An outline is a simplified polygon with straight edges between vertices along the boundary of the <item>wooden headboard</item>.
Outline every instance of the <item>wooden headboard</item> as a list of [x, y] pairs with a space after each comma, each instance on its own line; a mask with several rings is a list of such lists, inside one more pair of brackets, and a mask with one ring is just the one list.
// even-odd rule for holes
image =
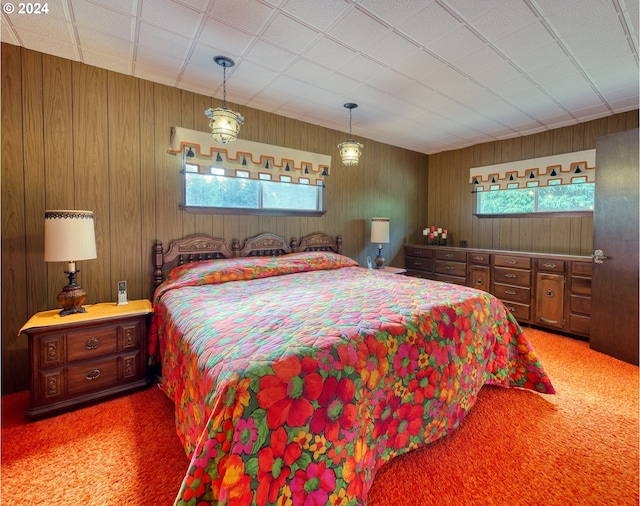
[[333, 237], [322, 233], [313, 233], [298, 239], [294, 238], [288, 241], [284, 238], [275, 234], [267, 232], [259, 234], [245, 240], [241, 248], [239, 240], [233, 239], [230, 248], [224, 239], [201, 234], [193, 235], [170, 242], [168, 251], [164, 252], [162, 241], [156, 241], [153, 247], [153, 275], [154, 287], [158, 286], [164, 279], [166, 273], [175, 266], [197, 261], [217, 259], [264, 256], [278, 256], [290, 253], [309, 251], [326, 251], [341, 253], [342, 249], [342, 236]]

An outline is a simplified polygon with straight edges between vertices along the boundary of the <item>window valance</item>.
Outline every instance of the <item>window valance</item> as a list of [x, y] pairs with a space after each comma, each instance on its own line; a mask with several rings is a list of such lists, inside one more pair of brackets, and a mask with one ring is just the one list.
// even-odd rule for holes
[[185, 153], [187, 163], [198, 166], [198, 172], [211, 174], [211, 167], [224, 168], [225, 176], [277, 181], [324, 186], [324, 180], [330, 174], [331, 156], [239, 139], [235, 143], [222, 145], [214, 141], [208, 132], [202, 132], [179, 127], [171, 127], [171, 136], [169, 153]]
[[547, 186], [557, 184], [565, 185], [572, 184], [578, 177], [583, 182], [595, 182], [595, 149], [586, 150], [538, 158], [471, 168], [469, 182], [476, 186], [479, 190], [486, 191], [502, 189], [523, 188], [534, 186]]

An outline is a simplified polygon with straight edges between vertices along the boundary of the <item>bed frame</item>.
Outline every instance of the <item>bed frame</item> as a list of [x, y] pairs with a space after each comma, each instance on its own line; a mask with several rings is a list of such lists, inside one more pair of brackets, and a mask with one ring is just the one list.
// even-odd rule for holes
[[310, 251], [326, 251], [341, 253], [342, 249], [342, 240], [341, 236], [332, 237], [322, 233], [314, 233], [304, 236], [299, 239], [293, 238], [288, 242], [284, 237], [268, 232], [245, 239], [241, 248], [239, 240], [233, 239], [230, 248], [224, 239], [201, 234], [192, 235], [184, 238], [172, 241], [165, 253], [162, 241], [156, 241], [153, 247], [152, 257], [153, 261], [153, 274], [154, 288], [163, 282], [166, 273], [175, 266], [197, 261], [217, 259], [265, 256], [278, 256], [290, 253]]

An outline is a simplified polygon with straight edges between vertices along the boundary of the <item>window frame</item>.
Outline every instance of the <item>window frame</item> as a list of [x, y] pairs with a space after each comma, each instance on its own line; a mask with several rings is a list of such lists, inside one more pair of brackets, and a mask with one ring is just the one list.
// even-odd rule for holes
[[261, 207], [262, 203], [262, 189], [263, 183], [289, 184], [295, 185], [299, 184], [306, 187], [316, 187], [316, 200], [320, 208], [315, 210], [267, 208], [259, 207], [255, 208], [243, 207], [221, 207], [195, 206], [187, 205], [187, 173], [196, 174], [206, 176], [208, 175], [233, 178], [233, 176], [229, 176], [213, 173], [217, 170], [226, 171], [224, 167], [213, 165], [208, 166], [210, 174], [204, 174], [197, 171], [187, 171], [187, 164], [197, 168], [199, 166], [192, 164], [185, 160], [181, 172], [183, 185], [181, 209], [191, 214], [208, 214], [241, 215], [278, 216], [305, 217], [319, 217], [326, 214], [326, 185], [315, 185], [281, 181], [278, 179], [257, 179], [248, 177], [258, 185], [258, 202]]

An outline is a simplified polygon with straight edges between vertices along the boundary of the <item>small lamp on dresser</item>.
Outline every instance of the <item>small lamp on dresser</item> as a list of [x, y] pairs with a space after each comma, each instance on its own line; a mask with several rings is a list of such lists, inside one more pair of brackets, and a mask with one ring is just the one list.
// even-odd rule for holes
[[389, 243], [389, 218], [379, 217], [375, 217], [371, 219], [371, 243], [378, 243], [378, 254], [375, 259], [376, 268], [380, 269], [384, 267], [385, 259], [381, 256], [382, 248], [382, 244], [386, 244]]
[[62, 307], [61, 316], [66, 316], [70, 314], [86, 312], [82, 305], [86, 297], [86, 292], [75, 280], [77, 272], [75, 262], [81, 260], [96, 259], [96, 248], [93, 212], [80, 210], [54, 210], [45, 212], [44, 243], [44, 258], [46, 262], [67, 262], [67, 269], [64, 273], [68, 275], [68, 285], [64, 287], [58, 296], [58, 301]]

